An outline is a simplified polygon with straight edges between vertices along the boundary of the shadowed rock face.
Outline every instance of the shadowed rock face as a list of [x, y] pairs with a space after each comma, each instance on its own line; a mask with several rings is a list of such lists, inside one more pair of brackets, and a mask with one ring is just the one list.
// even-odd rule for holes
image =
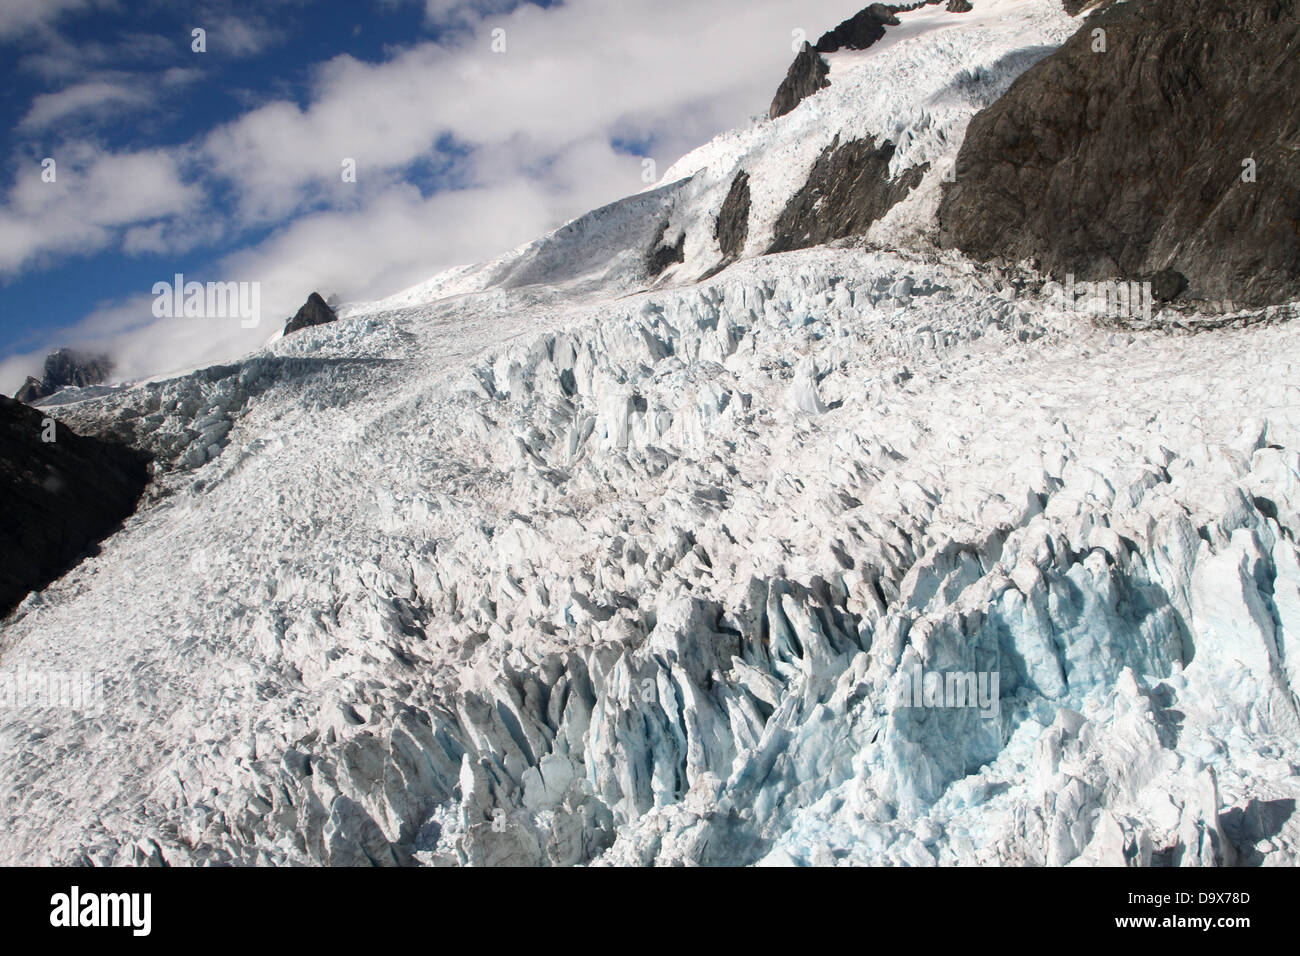
[[313, 292], [304, 305], [286, 325], [283, 333], [287, 336], [303, 329], [335, 321], [338, 317], [321, 296], [317, 292]]
[[77, 387], [82, 388], [100, 384], [112, 374], [114, 362], [105, 354], [94, 355], [70, 349], [59, 349], [47, 355], [41, 380], [29, 377], [24, 385], [13, 397], [20, 402], [29, 403], [52, 395], [66, 387]]
[[748, 173], [742, 171], [738, 173], [721, 208], [714, 233], [724, 255], [729, 259], [737, 258], [742, 254], [748, 234], [748, 221], [751, 204], [751, 198]]
[[829, 85], [827, 78], [829, 71], [829, 66], [810, 44], [805, 42], [801, 51], [796, 57], [779, 89], [769, 110], [769, 116], [773, 119], [788, 114], [804, 99]]
[[[15, 400], [0, 396], [0, 496], [5, 504], [0, 511], [0, 616], [8, 613], [32, 590], [42, 588], [74, 566], [88, 548], [112, 532], [133, 510], [148, 481], [146, 456], [126, 447], [78, 435]], [[55, 441], [46, 442], [52, 431]]]
[[[940, 208], [941, 241], [978, 258], [1038, 259], [1045, 272], [1087, 279], [1128, 279], [1156, 275], [1185, 277], [1188, 297], [1258, 305], [1300, 298], [1300, 115], [1293, 107], [1300, 80], [1300, 16], [1293, 0], [1131, 0], [1096, 11], [1062, 48], [1027, 71], [1000, 100], [973, 119], [958, 158], [956, 183], [946, 188]], [[1105, 52], [1093, 52], [1097, 29], [1105, 30]]]
[[969, 0], [949, 0], [944, 10], [954, 13], [964, 13], [973, 11], [973, 7]]
[[838, 239], [865, 234], [869, 227], [918, 185], [929, 164], [906, 170], [894, 180], [889, 179], [889, 164], [896, 148], [891, 141], [856, 140], [840, 145], [838, 135], [817, 160], [804, 187], [792, 198], [775, 224], [773, 244], [767, 250], [768, 254], [815, 246]]

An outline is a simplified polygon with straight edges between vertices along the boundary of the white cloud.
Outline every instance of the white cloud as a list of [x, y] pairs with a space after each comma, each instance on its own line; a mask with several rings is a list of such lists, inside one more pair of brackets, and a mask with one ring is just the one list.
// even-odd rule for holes
[[195, 22], [207, 31], [206, 47], [209, 54], [224, 55], [239, 58], [253, 56], [261, 53], [280, 42], [285, 36], [284, 32], [271, 24], [262, 16], [252, 13], [237, 15], [223, 12], [202, 16]]
[[94, 252], [115, 241], [121, 229], [130, 225], [178, 215], [195, 207], [204, 198], [201, 189], [182, 180], [177, 156], [162, 150], [122, 154], [104, 153], [89, 143], [76, 143], [54, 152], [56, 180], [48, 183], [42, 179], [43, 166], [32, 160], [14, 184], [0, 213], [0, 275], [12, 275], [34, 261], [56, 253]]
[[227, 258], [221, 265], [232, 278], [261, 280], [270, 303], [295, 309], [311, 290], [328, 288], [351, 300], [377, 297], [415, 283], [444, 268], [489, 258], [541, 235], [565, 219], [576, 205], [585, 206], [592, 191], [614, 195], [632, 191], [641, 170], [635, 159], [615, 153], [604, 140], [589, 139], [556, 156], [542, 179], [517, 172], [503, 175], [492, 183], [423, 197], [410, 185], [392, 185], [361, 209], [318, 213], [301, 219], [257, 247]]
[[0, 360], [0, 393], [11, 396], [20, 389], [28, 376], [38, 377], [46, 351], [20, 353]]
[[37, 32], [38, 40], [23, 43], [25, 52], [16, 60], [19, 70], [50, 80], [69, 82], [86, 81], [88, 72], [119, 71], [125, 63], [147, 68], [151, 64], [164, 62], [175, 55], [178, 49], [187, 49], [188, 45], [181, 42], [187, 38], [140, 32], [117, 33], [103, 40], [80, 38], [73, 40], [48, 27], [43, 27]]
[[426, 20], [431, 24], [440, 26], [472, 24], [489, 16], [504, 14], [528, 0], [426, 0], [425, 5]]
[[88, 8], [97, 4], [100, 0], [4, 0], [0, 5], [0, 40], [7, 40], [52, 23], [64, 14], [71, 11]]
[[35, 97], [29, 110], [19, 124], [19, 129], [30, 130], [45, 128], [76, 114], [94, 110], [100, 116], [123, 107], [148, 105], [152, 99], [145, 90], [120, 83], [104, 81], [92, 81], [71, 86], [54, 93], [41, 94]]
[[[239, 187], [244, 216], [275, 220], [317, 196], [316, 190], [337, 180], [341, 160], [353, 157], [366, 172], [398, 169], [425, 154], [444, 133], [473, 146], [515, 150], [522, 138], [533, 152], [523, 160], [543, 161], [548, 153], [589, 135], [621, 129], [657, 138], [665, 164], [691, 145], [673, 130], [684, 111], [707, 115], [712, 132], [720, 121], [733, 125], [767, 106], [790, 59], [790, 30], [806, 23], [813, 29], [856, 11], [858, 0], [814, 0], [800, 4], [797, 19], [788, 0], [752, 0], [742, 6], [717, 0], [626, 0], [615, 6], [600, 0], [574, 0], [550, 10], [530, 5], [482, 23], [472, 35], [449, 48], [432, 42], [418, 45], [381, 64], [364, 63], [344, 54], [319, 67], [306, 109], [285, 100], [267, 104], [212, 132], [203, 149], [214, 171]], [[491, 52], [491, 29], [506, 29], [506, 53]], [[445, 13], [462, 5], [438, 1], [434, 4]]]

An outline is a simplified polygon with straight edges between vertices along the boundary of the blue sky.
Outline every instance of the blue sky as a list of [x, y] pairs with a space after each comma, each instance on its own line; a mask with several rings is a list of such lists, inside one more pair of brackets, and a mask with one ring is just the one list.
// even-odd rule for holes
[[[180, 147], [216, 125], [233, 120], [253, 105], [284, 97], [304, 105], [312, 67], [343, 52], [364, 62], [383, 63], [394, 44], [445, 35], [446, 26], [427, 22], [422, 5], [415, 3], [361, 3], [324, 0], [314, 3], [244, 4], [242, 10], [215, 18], [200, 4], [138, 2], [74, 10], [57, 19], [57, 32], [38, 30], [11, 35], [2, 47], [4, 70], [0, 114], [5, 134], [0, 153], [35, 171], [44, 157], [55, 156], [70, 133], [86, 136], [108, 151], [129, 151], [161, 146]], [[42, 345], [51, 331], [73, 326], [96, 300], [126, 298], [173, 271], [205, 276], [226, 252], [265, 239], [273, 227], [267, 224], [177, 255], [168, 251], [129, 255], [120, 244], [111, 244], [91, 255], [44, 255], [7, 280], [0, 292], [0, 356]], [[436, 152], [424, 166], [413, 164], [411, 176], [428, 190], [442, 187]], [[200, 23], [213, 33], [202, 54], [194, 52], [192, 31]], [[81, 108], [68, 92], [84, 91]]]
[[[819, 31], [853, 13], [859, 4], [840, 0], [444, 0], [5, 0], [0, 6], [0, 49], [3, 177], [0, 181], [0, 391], [12, 392], [50, 347], [68, 344], [111, 351], [124, 378], [156, 374], [236, 356], [260, 346], [313, 288], [352, 301], [390, 294], [448, 267], [497, 255], [603, 203], [642, 188], [642, 160], [652, 157], [661, 173], [685, 151], [765, 110], [789, 60], [791, 30]], [[151, 315], [152, 285], [179, 272], [199, 281], [249, 280], [261, 282], [264, 323], [252, 331], [231, 320], [160, 320]], [[339, 170], [344, 159], [356, 161], [357, 182], [344, 182]], [[55, 182], [42, 181], [42, 160], [55, 159]], [[206, 51], [192, 49], [195, 28], [203, 28]]]

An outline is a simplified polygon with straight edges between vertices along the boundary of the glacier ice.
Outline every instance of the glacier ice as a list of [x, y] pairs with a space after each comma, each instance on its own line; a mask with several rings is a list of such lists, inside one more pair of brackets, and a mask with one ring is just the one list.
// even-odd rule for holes
[[[1077, 27], [1055, 0], [992, 0], [948, 21], [930, 7], [860, 57], [833, 58], [830, 86], [781, 119], [723, 136], [680, 162], [659, 185], [486, 265], [453, 270], [382, 302], [359, 304], [235, 363], [61, 403], [57, 414], [79, 431], [110, 430], [152, 450], [159, 464], [149, 503], [75, 570], [23, 604], [0, 628], [0, 670], [92, 670], [104, 680], [103, 709], [0, 708], [0, 861], [105, 864], [1053, 864], [1295, 865], [1300, 844], [1297, 703], [1300, 675], [1300, 328], [1291, 305], [1208, 322], [1170, 314], [1122, 329], [1054, 309], [1031, 273], [982, 267], [914, 240], [932, 230], [940, 178], [972, 113]], [[713, 224], [740, 167], [751, 176], [750, 254], [769, 243], [772, 223], [831, 137], [889, 132], [904, 166], [931, 164], [925, 180], [860, 243], [740, 260], [700, 284], [685, 284], [721, 261]], [[908, 706], [900, 686], [914, 673], [998, 675], [998, 709]], [[647, 290], [643, 256], [667, 218], [685, 259]]]
[[[509, 864], [964, 863], [1294, 863], [1295, 823], [1261, 824], [1298, 790], [1296, 676], [1300, 568], [1296, 550], [1300, 393], [1293, 382], [1296, 326], [1267, 320], [1216, 333], [1112, 332], [1055, 312], [958, 260], [826, 248], [736, 264], [707, 285], [560, 307], [519, 292], [496, 301], [454, 300], [341, 322], [227, 371], [161, 389], [203, 393], [160, 410], [163, 434], [221, 434], [199, 464], [184, 455], [160, 479], [158, 501], [4, 627], [4, 667], [92, 661], [106, 676], [104, 713], [26, 712], [6, 715], [3, 856], [11, 861]], [[1000, 675], [998, 711], [898, 706], [898, 683], [912, 668]], [[97, 400], [129, 406], [154, 393], [144, 389]], [[308, 346], [317, 360], [286, 364]]]

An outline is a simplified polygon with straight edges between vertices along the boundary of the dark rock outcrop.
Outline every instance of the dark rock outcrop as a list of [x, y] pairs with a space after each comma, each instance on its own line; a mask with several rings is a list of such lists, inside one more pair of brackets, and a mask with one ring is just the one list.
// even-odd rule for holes
[[147, 457], [132, 449], [78, 434], [18, 401], [0, 396], [0, 496], [5, 504], [0, 511], [0, 616], [9, 613], [30, 591], [42, 588], [74, 566], [87, 549], [109, 534], [133, 511], [148, 481]]
[[973, 11], [973, 7], [969, 0], [948, 0], [945, 10], [952, 13], [965, 13]]
[[646, 266], [650, 277], [658, 277], [671, 265], [685, 262], [685, 232], [681, 233], [675, 243], [669, 244], [664, 240], [669, 223], [665, 220], [657, 233], [648, 255]]
[[94, 355], [69, 349], [58, 349], [47, 356], [44, 369], [44, 384], [48, 387], [88, 387], [102, 383], [113, 373], [113, 361], [105, 354]]
[[843, 49], [862, 50], [867, 48], [885, 35], [885, 25], [900, 25], [896, 14], [896, 8], [880, 3], [873, 3], [868, 6], [821, 37], [814, 48], [817, 53], [833, 53]]
[[838, 239], [865, 234], [869, 227], [919, 184], [929, 164], [907, 169], [892, 181], [889, 177], [889, 165], [896, 148], [891, 141], [856, 140], [840, 145], [838, 135], [818, 158], [805, 184], [786, 206], [775, 224], [773, 244], [767, 250], [768, 254], [815, 246]]
[[303, 329], [333, 322], [337, 320], [336, 314], [317, 292], [313, 292], [294, 317], [286, 323], [283, 334], [287, 336]]
[[742, 171], [737, 174], [723, 203], [715, 227], [715, 236], [725, 257], [729, 260], [737, 258], [742, 254], [748, 235], [748, 224], [751, 202], [748, 173]]
[[113, 373], [113, 362], [107, 355], [86, 353], [71, 349], [62, 348], [52, 352], [46, 357], [41, 381], [29, 377], [24, 385], [13, 397], [20, 402], [29, 403], [51, 396], [66, 387], [85, 388], [103, 383]]
[[778, 90], [769, 110], [769, 116], [773, 119], [788, 114], [806, 98], [829, 85], [827, 78], [829, 71], [829, 65], [814, 49], [811, 45], [805, 42], [801, 51], [796, 57]]
[[[1295, 0], [1131, 0], [1092, 13], [1079, 32], [1059, 49], [1023, 74], [1000, 100], [973, 118], [957, 161], [957, 182], [947, 187], [939, 209], [942, 242], [982, 260], [1037, 258], [1045, 272], [1087, 280], [1182, 275], [1192, 299], [1226, 299], [1249, 306], [1300, 299], [1300, 112], [1290, 107], [1300, 86], [1300, 18]], [[1105, 52], [1094, 52], [1094, 30], [1105, 30]]]
[[[774, 99], [769, 111], [770, 118], [774, 119], [790, 112], [809, 96], [828, 86], [829, 64], [820, 56], [846, 50], [865, 50], [884, 36], [886, 26], [900, 24], [897, 13], [906, 12], [942, 2], [942, 0], [918, 0], [909, 5], [888, 5], [881, 3], [872, 3], [855, 15], [821, 36], [815, 46], [805, 43], [790, 68]], [[966, 0], [950, 0], [949, 10], [964, 12], [972, 9]], [[954, 9], [954, 5], [963, 5], [966, 10]]]
[[40, 381], [30, 376], [28, 376], [23, 386], [15, 393], [14, 397], [16, 400], [25, 404], [30, 404], [45, 396], [44, 390]]
[[1178, 298], [1188, 286], [1186, 277], [1174, 269], [1165, 269], [1152, 275], [1141, 277], [1143, 281], [1151, 281], [1153, 298], [1160, 302], [1169, 302]]

